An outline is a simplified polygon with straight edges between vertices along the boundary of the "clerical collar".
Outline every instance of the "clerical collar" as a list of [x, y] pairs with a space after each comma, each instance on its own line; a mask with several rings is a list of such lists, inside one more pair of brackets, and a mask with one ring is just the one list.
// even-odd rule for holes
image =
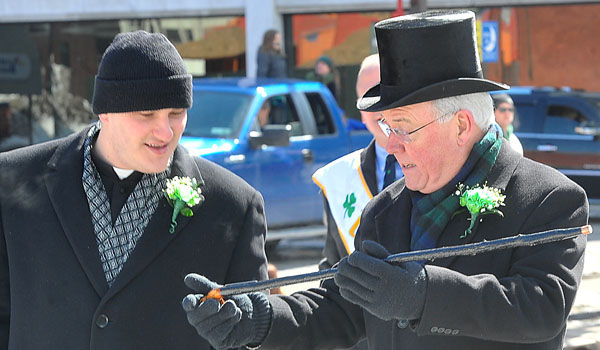
[[107, 176], [110, 178], [117, 178], [120, 180], [128, 179], [132, 174], [140, 174], [139, 176], [135, 176], [130, 179], [136, 179], [136, 181], [140, 179], [142, 174], [133, 170], [123, 169], [115, 167], [110, 164], [92, 147], [91, 157], [92, 155], [92, 160], [101, 176]]
[[130, 176], [134, 171], [135, 170], [123, 169], [119, 168], [112, 166], [114, 167], [112, 167], [119, 179], [122, 180]]

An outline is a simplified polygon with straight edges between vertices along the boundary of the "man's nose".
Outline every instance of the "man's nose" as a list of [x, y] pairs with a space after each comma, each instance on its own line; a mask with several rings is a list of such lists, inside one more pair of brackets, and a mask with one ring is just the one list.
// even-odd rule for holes
[[386, 149], [387, 153], [392, 154], [401, 153], [405, 152], [405, 148], [404, 144], [399, 140], [401, 139], [394, 134], [395, 133], [390, 133], [385, 149]]
[[162, 141], [166, 142], [170, 140], [174, 134], [170, 124], [169, 113], [161, 113], [156, 117], [156, 122], [154, 126], [153, 134]]

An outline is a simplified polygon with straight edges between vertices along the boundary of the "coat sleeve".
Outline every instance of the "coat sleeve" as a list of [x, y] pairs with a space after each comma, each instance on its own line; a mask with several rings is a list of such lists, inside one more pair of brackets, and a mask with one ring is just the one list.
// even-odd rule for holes
[[324, 210], [327, 229], [327, 233], [325, 245], [322, 253], [323, 257], [319, 264], [319, 270], [323, 270], [331, 268], [335, 264], [342, 258], [348, 255], [345, 249], [344, 245], [341, 241], [339, 231], [336, 223], [332, 216], [327, 199], [324, 197]]
[[[495, 341], [515, 343], [537, 343], [553, 339], [563, 331], [581, 279], [583, 270], [583, 257], [586, 241], [584, 235], [576, 238], [530, 247], [515, 248], [508, 254], [510, 261], [503, 276], [482, 273], [468, 276], [444, 267], [426, 265], [428, 280], [425, 307], [419, 324], [416, 330], [419, 335], [432, 335], [434, 327], [452, 329], [453, 335], [465, 336]], [[532, 232], [586, 225], [588, 210], [587, 199], [582, 189], [571, 183], [561, 185], [541, 196], [538, 205], [528, 214], [524, 212], [518, 214], [527, 216], [519, 232]]]
[[262, 349], [291, 349], [295, 350], [314, 349], [338, 349], [352, 346], [365, 336], [365, 330], [362, 310], [356, 305], [352, 304], [341, 297], [335, 284], [331, 278], [323, 282], [321, 288], [315, 288], [295, 293], [289, 296], [281, 295], [273, 295], [269, 297], [273, 312], [271, 329], [262, 345]]
[[249, 280], [264, 280], [268, 279], [267, 268], [267, 260], [264, 247], [266, 234], [266, 224], [264, 210], [264, 203], [261, 195], [256, 191], [252, 189], [252, 194], [247, 207], [244, 219], [240, 228], [236, 245], [227, 275], [227, 283], [237, 282]]
[[[271, 329], [261, 348], [265, 349], [336, 349], [349, 347], [356, 343], [365, 336], [364, 320], [362, 310], [357, 306], [342, 298], [332, 278], [323, 282], [320, 288], [315, 288], [295, 293], [289, 296], [281, 295], [273, 295], [269, 297], [273, 312]], [[323, 252], [324, 258], [319, 265], [320, 269], [328, 268], [339, 261], [346, 253], [342, 243], [343, 252], [339, 250], [339, 232], [329, 210], [329, 206], [325, 198], [325, 208], [328, 226], [327, 241]]]

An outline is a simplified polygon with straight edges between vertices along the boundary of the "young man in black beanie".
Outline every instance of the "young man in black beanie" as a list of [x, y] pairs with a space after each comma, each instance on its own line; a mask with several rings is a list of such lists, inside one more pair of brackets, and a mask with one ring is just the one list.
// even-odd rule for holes
[[[192, 326], [217, 349], [259, 344], [264, 349], [344, 349], [366, 336], [369, 349], [452, 350], [562, 350], [567, 320], [581, 279], [586, 238], [581, 235], [560, 241], [532, 246], [522, 246], [468, 255], [390, 264], [384, 259], [392, 254], [489, 241], [524, 234], [586, 225], [588, 217], [588, 203], [584, 190], [555, 169], [525, 158], [511, 148], [494, 121], [492, 101], [487, 91], [507, 89], [506, 85], [484, 79], [478, 57], [474, 12], [455, 10], [451, 11], [431, 11], [388, 19], [375, 24], [381, 68], [381, 82], [367, 91], [358, 102], [358, 109], [382, 114], [379, 124], [387, 138], [386, 151], [393, 154], [402, 168], [404, 177], [392, 183], [369, 201], [362, 212], [354, 243], [356, 250], [340, 261], [332, 279], [324, 280], [321, 286], [287, 296], [265, 296], [271, 307], [243, 301], [260, 299], [253, 293], [237, 295], [221, 305], [216, 298], [202, 299], [195, 293], [206, 294], [218, 285], [202, 275], [190, 274], [184, 279], [193, 291], [184, 299], [182, 305]], [[266, 314], [272, 316], [271, 326], [261, 333], [260, 323]]]
[[192, 104], [192, 78], [175, 48], [163, 35], [138, 32], [118, 34], [101, 59], [94, 91], [93, 108], [100, 121], [83, 131], [65, 138], [0, 154], [0, 175], [0, 349], [210, 349], [187, 323], [179, 302], [189, 291], [182, 281], [189, 272], [198, 271], [221, 283], [268, 278], [264, 244], [266, 226], [261, 195], [235, 175], [212, 163], [189, 155], [178, 143], [187, 122], [187, 110]]

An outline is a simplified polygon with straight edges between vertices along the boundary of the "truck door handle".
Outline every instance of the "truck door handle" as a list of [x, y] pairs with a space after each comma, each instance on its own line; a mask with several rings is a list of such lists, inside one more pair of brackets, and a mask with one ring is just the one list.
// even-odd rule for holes
[[314, 162], [315, 159], [314, 154], [310, 149], [302, 149], [302, 151], [301, 151], [303, 159], [305, 163], [310, 163]]
[[558, 151], [558, 146], [549, 144], [544, 144], [546, 145], [539, 145], [537, 146], [537, 150], [543, 152], [554, 152]]

